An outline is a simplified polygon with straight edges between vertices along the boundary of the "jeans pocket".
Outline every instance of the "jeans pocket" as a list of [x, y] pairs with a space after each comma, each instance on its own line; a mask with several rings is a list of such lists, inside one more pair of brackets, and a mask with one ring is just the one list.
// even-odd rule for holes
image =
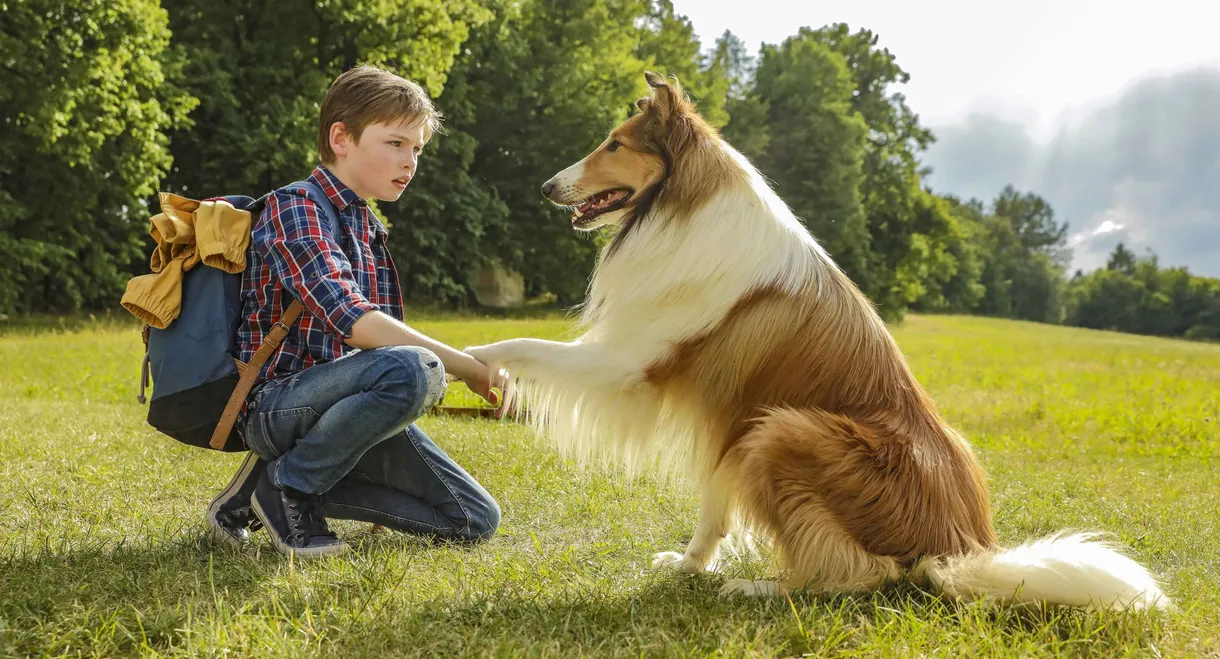
[[317, 423], [320, 415], [309, 406], [272, 410], [258, 413], [260, 434], [266, 449], [270, 450], [276, 458], [286, 452]]

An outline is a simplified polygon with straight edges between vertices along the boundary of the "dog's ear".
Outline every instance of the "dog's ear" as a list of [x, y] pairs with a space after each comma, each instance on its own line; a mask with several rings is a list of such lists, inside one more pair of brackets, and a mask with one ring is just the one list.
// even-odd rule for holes
[[661, 125], [665, 125], [674, 113], [681, 110], [684, 99], [683, 93], [676, 79], [672, 83], [664, 77], [651, 71], [645, 71], [645, 79], [652, 91], [651, 99], [649, 105], [655, 113]]
[[645, 78], [652, 91], [652, 95], [637, 102], [637, 106], [648, 113], [647, 130], [664, 150], [672, 154], [682, 150], [688, 142], [692, 133], [691, 119], [689, 115], [693, 109], [676, 78], [668, 79], [650, 71], [645, 73]]

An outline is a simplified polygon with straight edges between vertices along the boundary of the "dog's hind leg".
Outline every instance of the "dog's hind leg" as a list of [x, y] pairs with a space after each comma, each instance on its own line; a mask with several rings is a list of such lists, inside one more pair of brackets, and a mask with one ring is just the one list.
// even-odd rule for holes
[[756, 581], [741, 579], [729, 579], [720, 590], [721, 596], [740, 595], [762, 597], [774, 597], [797, 591], [819, 593], [870, 590], [901, 577], [902, 571], [897, 561], [893, 558], [871, 554], [842, 532], [826, 510], [813, 506], [798, 515], [785, 521], [778, 530], [776, 545], [784, 575], [782, 582]]
[[730, 580], [721, 590], [724, 595], [776, 596], [792, 591], [830, 592], [871, 589], [901, 577], [902, 571], [896, 558], [874, 554], [865, 549], [847, 529], [827, 501], [828, 477], [842, 478], [843, 463], [853, 459], [852, 438], [844, 436], [837, 427], [813, 417], [784, 413], [765, 418], [733, 447], [726, 459], [739, 464], [738, 476], [740, 504], [747, 519], [772, 537], [784, 575], [782, 583]]
[[727, 467], [722, 465], [705, 484], [701, 494], [698, 520], [694, 535], [684, 553], [670, 552], [661, 552], [654, 555], [653, 566], [670, 568], [681, 572], [698, 573], [715, 570], [721, 543], [727, 536], [731, 528], [734, 502], [732, 486], [727, 473]]
[[[850, 591], [873, 590], [885, 583], [899, 579], [902, 573], [900, 566], [893, 558], [870, 554], [852, 540], [827, 531], [826, 524], [831, 521], [812, 514], [785, 526], [782, 531], [785, 536], [777, 542], [781, 565], [785, 575], [783, 581], [754, 581], [743, 579], [728, 579], [719, 592], [723, 596], [740, 595], [758, 597], [779, 597], [791, 592], [830, 593]], [[793, 542], [794, 538], [802, 536], [803, 540]]]

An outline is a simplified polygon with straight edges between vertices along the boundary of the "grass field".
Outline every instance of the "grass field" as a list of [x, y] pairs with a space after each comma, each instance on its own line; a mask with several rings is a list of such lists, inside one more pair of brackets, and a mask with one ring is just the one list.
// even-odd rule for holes
[[[648, 566], [653, 552], [682, 549], [693, 528], [697, 499], [688, 489], [573, 465], [518, 424], [429, 416], [421, 425], [496, 496], [505, 512], [501, 534], [474, 549], [439, 545], [342, 521], [333, 525], [355, 548], [345, 557], [294, 565], [275, 553], [263, 533], [244, 551], [212, 542], [201, 519], [205, 505], [233, 472], [240, 457], [184, 448], [150, 430], [135, 399], [140, 351], [136, 326], [117, 320], [32, 327], [0, 324], [0, 655], [381, 656], [495, 655], [570, 656], [583, 654], [670, 656], [743, 655], [964, 656], [1220, 656], [1220, 346], [971, 318], [914, 316], [894, 331], [913, 368], [949, 420], [969, 436], [989, 473], [997, 530], [1007, 544], [1067, 527], [1106, 530], [1161, 576], [1180, 610], [1168, 616], [1084, 612], [1056, 608], [1024, 613], [953, 604], [904, 584], [873, 594], [769, 601], [719, 599], [722, 576], [695, 577], [654, 571]], [[457, 346], [525, 335], [557, 337], [568, 329], [562, 318], [430, 320], [418, 327]], [[765, 576], [770, 569], [764, 559], [730, 562], [726, 576]]]

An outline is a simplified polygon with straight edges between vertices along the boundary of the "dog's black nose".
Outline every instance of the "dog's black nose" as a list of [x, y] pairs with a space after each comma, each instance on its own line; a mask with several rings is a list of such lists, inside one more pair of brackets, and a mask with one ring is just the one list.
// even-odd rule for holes
[[549, 197], [555, 186], [553, 180], [549, 180], [543, 184], [541, 188], [542, 195]]

